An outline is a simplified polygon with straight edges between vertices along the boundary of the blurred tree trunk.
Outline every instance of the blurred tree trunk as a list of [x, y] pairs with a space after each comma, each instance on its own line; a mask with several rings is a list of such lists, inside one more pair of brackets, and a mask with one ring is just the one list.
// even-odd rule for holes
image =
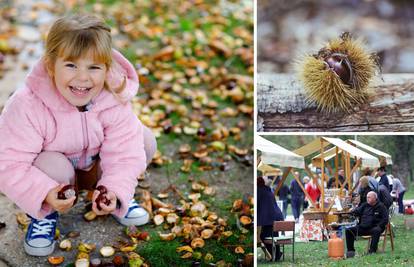
[[401, 180], [401, 181], [407, 188], [411, 180], [410, 156], [410, 152], [412, 144], [409, 136], [394, 136], [396, 152], [395, 150], [395, 158], [393, 161], [394, 164], [393, 169], [393, 175]]

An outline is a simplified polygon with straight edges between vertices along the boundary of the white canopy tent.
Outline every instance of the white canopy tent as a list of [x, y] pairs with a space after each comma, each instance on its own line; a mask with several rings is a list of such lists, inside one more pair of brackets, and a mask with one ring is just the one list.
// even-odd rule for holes
[[387, 164], [385, 165], [391, 165], [393, 164], [391, 155], [388, 154], [377, 149], [367, 145], [359, 141], [350, 139], [346, 141], [356, 146], [358, 148], [365, 150], [381, 159], [382, 160]]
[[[305, 169], [305, 162], [304, 157], [296, 154], [268, 140], [260, 136], [256, 136], [255, 145], [256, 149], [261, 151], [261, 160], [259, 164], [263, 169], [263, 164], [267, 164], [276, 165], [282, 167], [287, 167], [284, 171], [281, 179], [274, 192], [275, 196], [285, 181], [292, 168], [296, 168]], [[310, 199], [310, 197], [307, 192], [303, 186], [301, 181], [296, 177], [294, 177], [297, 181], [302, 190], [306, 196]]]
[[255, 145], [257, 150], [259, 150], [262, 152], [261, 156], [261, 160], [264, 164], [268, 164], [277, 165], [283, 167], [292, 167], [304, 169], [305, 165], [304, 157], [296, 154], [268, 140], [260, 136], [257, 136]]
[[[337, 153], [341, 153], [344, 151], [348, 152], [352, 156], [361, 159], [361, 166], [366, 167], [372, 168], [376, 168], [380, 166], [380, 162], [377, 158], [358, 148], [338, 138], [321, 137], [325, 140], [339, 148]], [[336, 156], [336, 148], [334, 147], [327, 150], [323, 152], [324, 161], [328, 161]], [[311, 159], [313, 160], [321, 158], [321, 154], [319, 154]], [[380, 150], [379, 152], [383, 153]], [[360, 143], [363, 145], [365, 144]]]

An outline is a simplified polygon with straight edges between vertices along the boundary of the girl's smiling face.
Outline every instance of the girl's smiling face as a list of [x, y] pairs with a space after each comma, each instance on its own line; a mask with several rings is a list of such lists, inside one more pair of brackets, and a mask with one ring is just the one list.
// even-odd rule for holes
[[106, 65], [104, 63], [96, 62], [91, 51], [88, 51], [84, 56], [72, 61], [59, 57], [55, 61], [53, 73], [54, 73], [54, 79], [57, 89], [64, 98], [71, 104], [77, 107], [81, 107], [87, 105], [94, 97], [98, 95], [103, 88], [106, 77], [107, 69]]

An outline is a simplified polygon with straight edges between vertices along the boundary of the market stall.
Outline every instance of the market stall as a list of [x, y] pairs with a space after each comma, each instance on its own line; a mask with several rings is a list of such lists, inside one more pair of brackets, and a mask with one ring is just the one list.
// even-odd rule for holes
[[[295, 153], [304, 157], [310, 156], [318, 152], [320, 153], [312, 158], [312, 165], [320, 169], [320, 174], [321, 180], [320, 187], [321, 195], [319, 203], [312, 203], [309, 209], [303, 212], [304, 222], [301, 231], [301, 236], [305, 239], [313, 238], [316, 236], [309, 232], [310, 230], [320, 232], [321, 234], [317, 236], [317, 240], [323, 240], [323, 232], [326, 228], [327, 224], [338, 219], [333, 213], [347, 208], [351, 206], [350, 192], [346, 192], [344, 189], [346, 185], [352, 190], [352, 185], [351, 175], [361, 166], [373, 168], [380, 166], [379, 160], [375, 157], [338, 138], [324, 137], [319, 137], [305, 145], [293, 151]], [[332, 159], [335, 159], [335, 189], [325, 189], [325, 183], [328, 178], [325, 167], [333, 172], [333, 168], [327, 162]], [[344, 170], [344, 174], [345, 182], [341, 184], [338, 180], [339, 161], [341, 157], [341, 165]], [[311, 176], [313, 174], [309, 167], [305, 165], [305, 169]], [[354, 164], [351, 168], [351, 157], [354, 161]]]

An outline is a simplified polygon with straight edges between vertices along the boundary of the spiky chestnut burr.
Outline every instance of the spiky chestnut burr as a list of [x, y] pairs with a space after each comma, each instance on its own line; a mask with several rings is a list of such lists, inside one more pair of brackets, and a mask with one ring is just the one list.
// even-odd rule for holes
[[374, 53], [369, 53], [364, 49], [363, 44], [360, 40], [353, 39], [349, 33], [345, 32], [339, 38], [329, 41], [327, 45], [319, 50], [317, 54], [305, 56], [300, 64], [299, 75], [304, 85], [308, 100], [317, 104], [318, 108], [323, 111], [330, 112], [336, 112], [341, 111], [350, 112], [356, 107], [366, 102], [368, 98], [368, 90], [369, 82], [380, 68], [377, 55]]

